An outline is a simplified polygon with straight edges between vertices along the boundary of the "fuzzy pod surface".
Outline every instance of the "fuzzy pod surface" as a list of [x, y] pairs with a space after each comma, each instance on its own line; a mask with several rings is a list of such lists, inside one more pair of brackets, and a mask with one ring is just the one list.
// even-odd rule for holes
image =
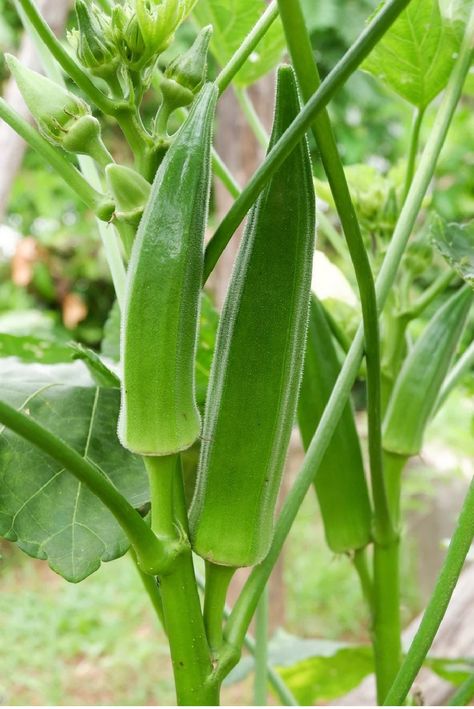
[[[338, 554], [365, 547], [371, 541], [371, 508], [360, 443], [350, 402], [348, 402], [322, 460], [314, 475], [314, 484], [321, 511], [327, 543], [331, 550]], [[328, 323], [322, 305], [314, 294], [311, 298], [310, 315], [304, 371], [298, 405], [298, 422], [305, 450], [307, 450], [318, 425], [335, 384], [341, 368]]]
[[473, 293], [468, 285], [464, 285], [444, 303], [428, 324], [404, 362], [391, 396], [384, 420], [383, 435], [383, 446], [386, 452], [406, 457], [418, 454], [421, 450], [424, 432], [434, 410], [441, 386], [445, 378], [457, 348], [473, 298]]
[[[198, 477], [190, 514], [192, 544], [199, 555], [216, 564], [237, 567], [254, 565], [263, 559], [271, 543], [275, 507], [294, 418], [304, 356], [315, 232], [315, 208], [310, 159], [307, 143], [303, 139], [271, 179], [251, 210], [230, 283], [219, 326], [206, 406]], [[270, 147], [274, 144], [299, 112], [300, 107], [293, 70], [285, 65], [278, 71], [275, 115]]]
[[203, 240], [207, 216], [210, 186], [210, 155], [217, 91], [215, 85], [208, 83], [203, 88], [156, 174], [148, 201], [136, 235], [127, 274], [127, 283], [121, 342], [121, 359], [123, 363], [122, 403], [118, 431], [122, 444], [131, 451], [143, 455], [166, 455], [186, 449], [193, 444], [200, 432], [200, 416], [195, 400], [195, 382], [194, 367], [203, 266]]

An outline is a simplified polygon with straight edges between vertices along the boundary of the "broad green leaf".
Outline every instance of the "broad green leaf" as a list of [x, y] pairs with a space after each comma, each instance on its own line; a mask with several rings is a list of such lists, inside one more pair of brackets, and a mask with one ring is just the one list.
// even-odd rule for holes
[[[210, 24], [213, 26], [213, 36], [211, 42], [211, 50], [217, 61], [221, 66], [225, 65], [250, 31], [266, 8], [265, 0], [200, 0], [194, 10], [194, 15], [200, 27]], [[241, 86], [246, 86], [252, 84], [274, 67], [280, 60], [285, 48], [285, 41], [281, 21], [277, 17], [267, 32], [234, 79], [235, 83]]]
[[71, 343], [71, 347], [74, 359], [81, 359], [87, 367], [91, 375], [93, 380], [97, 386], [107, 388], [120, 388], [120, 379], [118, 375], [109, 368], [96, 352], [89, 348], [79, 343]]
[[362, 68], [377, 77], [410, 103], [421, 109], [425, 108], [446, 85], [459, 50], [462, 34], [462, 21], [457, 19], [457, 11], [454, 19], [442, 15], [438, 0], [411, 0], [408, 6], [377, 45], [363, 64]]
[[464, 224], [454, 223], [448, 223], [436, 214], [432, 219], [430, 226], [430, 230], [433, 244], [439, 251], [454, 270], [474, 289], [474, 219]]
[[[301, 705], [305, 706], [327, 702], [348, 692], [359, 684], [373, 669], [372, 649], [365, 645], [353, 645], [320, 639], [300, 638], [279, 630], [270, 641], [268, 651], [269, 663], [276, 668], [290, 688]], [[230, 674], [226, 684], [242, 680], [253, 670], [254, 662], [252, 657], [245, 657]]]
[[46, 364], [51, 364], [71, 362], [73, 358], [73, 353], [70, 347], [66, 344], [30, 336], [13, 335], [4, 333], [0, 333], [0, 358], [15, 357], [24, 362], [34, 362]]
[[[16, 543], [27, 553], [39, 559], [47, 559], [52, 569], [71, 582], [78, 582], [99, 568], [101, 561], [109, 561], [122, 555], [128, 548], [127, 539], [112, 515], [100, 501], [55, 461], [9, 430], [2, 428], [0, 432], [0, 535]], [[83, 364], [78, 362], [68, 365], [26, 365], [10, 360], [0, 360], [0, 397], [25, 412], [61, 438], [96, 465], [137, 509], [149, 500], [147, 479], [142, 461], [121, 447], [117, 438], [116, 429], [119, 406], [119, 391], [96, 387]]]

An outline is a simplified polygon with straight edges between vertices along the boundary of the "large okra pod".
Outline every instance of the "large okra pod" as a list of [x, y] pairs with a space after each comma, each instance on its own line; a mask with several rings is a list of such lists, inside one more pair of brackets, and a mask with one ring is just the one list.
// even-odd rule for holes
[[[314, 483], [319, 502], [328, 546], [337, 554], [365, 547], [371, 540], [371, 509], [360, 444], [350, 403], [347, 403], [321, 463], [315, 472]], [[298, 420], [304, 446], [307, 449], [322, 416], [340, 371], [340, 365], [322, 305], [314, 295], [311, 299], [309, 324], [304, 371], [298, 405]]]
[[213, 84], [205, 85], [157, 172], [148, 202], [135, 239], [127, 275], [127, 285], [121, 344], [121, 356], [123, 364], [122, 403], [119, 425], [119, 436], [123, 445], [132, 451], [144, 455], [165, 455], [185, 449], [195, 441], [200, 431], [200, 416], [195, 402], [194, 371], [199, 304], [203, 265], [203, 239], [206, 221], [210, 184], [210, 150], [217, 91]]
[[406, 359], [396, 382], [384, 420], [383, 445], [385, 450], [403, 457], [415, 455], [421, 450], [422, 440], [425, 428], [433, 412], [438, 395], [456, 350], [474, 294], [466, 284], [446, 301], [427, 326]]
[[[211, 374], [204, 421], [198, 479], [190, 513], [192, 542], [197, 554], [217, 564], [236, 567], [257, 564], [267, 553], [272, 537], [274, 511], [295, 412], [304, 354], [307, 323], [315, 224], [314, 194], [308, 148], [304, 139], [271, 179], [251, 211], [230, 283], [219, 327]], [[271, 146], [297, 116], [299, 104], [294, 74], [290, 67], [281, 67], [278, 73], [276, 106]]]

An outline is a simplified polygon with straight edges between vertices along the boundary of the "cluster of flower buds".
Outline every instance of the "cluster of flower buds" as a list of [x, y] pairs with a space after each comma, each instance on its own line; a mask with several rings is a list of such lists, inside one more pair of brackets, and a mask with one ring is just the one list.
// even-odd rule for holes
[[95, 75], [105, 79], [115, 76], [120, 62], [120, 58], [110, 37], [110, 18], [92, 3], [88, 3], [83, 0], [76, 0], [75, 7], [78, 28], [68, 33], [68, 39], [76, 51], [77, 56], [81, 63]]
[[115, 4], [110, 15], [105, 13], [92, 2], [85, 0], [76, 0], [76, 13], [78, 27], [68, 35], [82, 64], [94, 74], [107, 80], [116, 73], [120, 63], [132, 71], [139, 72], [154, 64], [157, 58], [170, 44], [178, 27], [191, 11], [197, 0], [126, 0], [120, 4]]
[[100, 123], [91, 113], [90, 107], [80, 98], [54, 82], [21, 64], [16, 58], [10, 55], [6, 55], [8, 65], [15, 79], [22, 96], [40, 131], [45, 138], [55, 145], [71, 152], [93, 156], [103, 155], [106, 149], [102, 142]]

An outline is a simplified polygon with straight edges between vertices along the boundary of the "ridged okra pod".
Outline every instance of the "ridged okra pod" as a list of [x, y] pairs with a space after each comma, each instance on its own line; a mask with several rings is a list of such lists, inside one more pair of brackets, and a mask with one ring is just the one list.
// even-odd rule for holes
[[420, 452], [425, 428], [432, 414], [440, 389], [456, 351], [472, 300], [473, 294], [469, 286], [465, 285], [446, 301], [429, 323], [405, 360], [391, 396], [384, 421], [383, 444], [385, 450], [404, 456], [415, 455]]
[[[254, 565], [265, 557], [272, 539], [274, 512], [296, 407], [304, 355], [315, 230], [315, 206], [308, 146], [303, 140], [274, 175], [251, 210], [230, 283], [221, 318], [211, 372], [203, 429], [201, 454], [196, 489], [190, 512], [192, 544], [198, 554], [216, 564], [237, 567]], [[293, 70], [282, 66], [278, 73], [275, 116], [270, 145], [274, 144], [297, 114], [300, 108]]]
[[447, 374], [458, 345], [467, 317], [473, 296], [472, 290], [466, 284], [446, 301], [428, 324], [404, 362], [391, 396], [384, 420], [383, 434], [384, 464], [388, 493], [394, 521], [398, 521], [399, 514], [400, 480], [405, 463], [410, 456], [417, 455], [421, 450], [424, 432], [434, 411], [441, 386]]
[[[365, 547], [371, 541], [371, 509], [360, 444], [350, 403], [347, 404], [322, 461], [315, 473], [314, 484], [320, 507], [328, 546], [337, 554]], [[304, 371], [298, 405], [298, 421], [305, 451], [309, 445], [326, 406], [340, 371], [340, 364], [323, 308], [316, 296], [312, 294]]]
[[203, 267], [203, 239], [206, 222], [210, 185], [210, 152], [217, 88], [209, 83], [204, 86], [157, 172], [146, 207], [137, 232], [128, 269], [126, 294], [121, 341], [121, 358], [123, 363], [122, 402], [119, 424], [119, 437], [124, 447], [143, 455], [166, 455], [188, 448], [200, 433], [200, 418], [195, 399], [194, 367], [198, 322], [199, 301]]

